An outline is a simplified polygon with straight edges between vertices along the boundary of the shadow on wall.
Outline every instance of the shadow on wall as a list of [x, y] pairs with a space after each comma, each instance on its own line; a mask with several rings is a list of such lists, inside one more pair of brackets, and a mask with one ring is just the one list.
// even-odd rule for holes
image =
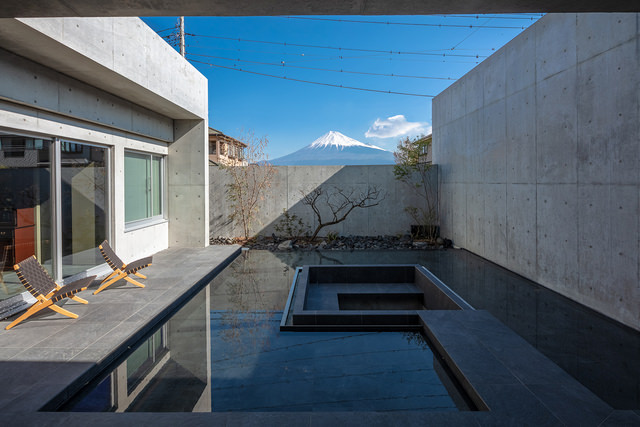
[[[329, 191], [338, 188], [348, 193], [353, 190], [355, 194], [364, 193], [371, 187], [376, 187], [384, 195], [384, 199], [376, 206], [370, 208], [353, 210], [344, 222], [323, 228], [318, 236], [326, 236], [329, 232], [344, 236], [349, 235], [370, 236], [408, 234], [413, 221], [403, 209], [408, 206], [416, 206], [421, 202], [409, 186], [395, 179], [393, 172], [393, 165], [373, 165], [371, 166], [278, 166], [271, 185], [260, 202], [257, 218], [252, 227], [252, 234], [271, 236], [272, 232], [278, 235], [286, 234], [281, 231], [289, 221], [294, 228], [300, 228], [298, 219], [311, 234], [318, 224], [311, 207], [303, 203], [303, 196], [320, 187]], [[216, 166], [210, 166], [210, 237], [237, 237], [242, 235], [241, 227], [234, 225], [229, 218], [232, 211], [227, 196], [228, 173]], [[324, 222], [325, 212], [330, 213], [325, 203], [321, 210]], [[437, 174], [437, 168], [433, 168], [431, 173]]]

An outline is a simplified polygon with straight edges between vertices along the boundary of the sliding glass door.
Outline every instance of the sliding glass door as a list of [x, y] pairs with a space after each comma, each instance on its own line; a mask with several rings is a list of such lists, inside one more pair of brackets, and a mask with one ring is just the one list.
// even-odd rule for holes
[[0, 300], [21, 293], [24, 289], [13, 270], [13, 265], [34, 255], [54, 279], [58, 280], [87, 270], [104, 262], [97, 247], [109, 234], [109, 185], [108, 168], [109, 150], [105, 147], [62, 140], [25, 136], [0, 132]]
[[65, 141], [60, 141], [60, 163], [61, 201], [60, 205], [62, 277], [68, 277], [103, 263], [104, 261], [98, 249], [98, 245], [107, 238], [107, 218], [108, 196], [107, 163], [107, 148]]

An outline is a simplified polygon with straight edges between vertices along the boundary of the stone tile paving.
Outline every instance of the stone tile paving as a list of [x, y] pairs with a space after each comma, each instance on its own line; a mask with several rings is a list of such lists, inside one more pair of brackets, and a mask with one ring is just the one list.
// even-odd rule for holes
[[206, 283], [240, 253], [240, 246], [210, 246], [206, 248], [170, 248], [154, 255], [153, 265], [144, 270], [146, 288], [138, 288], [123, 280], [94, 296], [91, 290], [99, 286], [97, 281], [79, 295], [90, 303], [86, 305], [69, 300], [64, 306], [79, 315], [78, 319], [72, 319], [50, 311], [28, 319], [7, 332], [4, 328], [12, 319], [0, 322], [0, 376], [4, 391], [0, 396], [0, 411], [36, 411], [52, 399], [63, 400], [75, 390], [68, 390], [69, 385], [79, 379], [89, 379], [105, 365], [114, 360], [125, 347], [132, 344], [154, 324], [189, 297], [198, 287], [200, 283]]

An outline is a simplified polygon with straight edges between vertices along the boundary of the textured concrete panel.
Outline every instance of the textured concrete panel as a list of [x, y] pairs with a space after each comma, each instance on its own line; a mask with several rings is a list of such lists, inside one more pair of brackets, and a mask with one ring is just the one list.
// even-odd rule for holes
[[483, 110], [477, 110], [468, 114], [466, 121], [466, 142], [464, 147], [460, 147], [460, 151], [463, 152], [467, 162], [467, 172], [465, 182], [472, 183], [482, 182], [484, 174], [483, 166], [484, 144], [483, 131], [484, 133]]
[[[0, 50], [0, 72], [2, 76], [0, 80], [0, 94], [6, 99], [34, 105], [39, 108], [54, 110], [58, 109], [58, 87], [59, 75], [52, 73], [43, 73], [43, 67], [9, 52], [4, 50]], [[25, 77], [29, 77], [28, 81]]]
[[486, 184], [483, 190], [485, 194], [485, 200], [484, 217], [485, 221], [484, 228], [484, 249], [490, 260], [505, 267], [507, 263], [507, 188], [506, 184]]
[[537, 238], [536, 233], [536, 200], [536, 184], [509, 184], [507, 187], [507, 267], [512, 270], [519, 272], [528, 277], [535, 277], [536, 273], [536, 242]]
[[[180, 119], [205, 118], [207, 114], [206, 79], [138, 18], [98, 18], [84, 19], [72, 18], [38, 19], [25, 18], [21, 19], [5, 19], [0, 26], [0, 47], [28, 58], [44, 66], [163, 115]], [[161, 74], [155, 71], [161, 69]]]
[[453, 185], [451, 199], [452, 206], [451, 207], [453, 227], [453, 231], [451, 235], [445, 236], [453, 240], [454, 244], [459, 247], [466, 247], [466, 196], [467, 186], [462, 183], [457, 183]]
[[[475, 111], [483, 107], [484, 103], [484, 76], [476, 68], [465, 76], [465, 101], [467, 114], [468, 113]], [[449, 97], [448, 92], [446, 96]], [[447, 97], [441, 96], [445, 98]]]
[[506, 141], [507, 159], [506, 163], [507, 173], [507, 183], [531, 183], [536, 182], [536, 118], [535, 87], [529, 87], [510, 96], [506, 99]]
[[[637, 37], [638, 33], [637, 16], [629, 13], [625, 14], [621, 13], [604, 15], [600, 13], [593, 13], [591, 14], [577, 14], [576, 22], [577, 61], [581, 62], [594, 56], [609, 50], [625, 42], [627, 42]], [[603, 19], [610, 23], [610, 25], [602, 25]]]
[[[461, 118], [465, 115], [467, 111], [466, 100], [466, 80], [458, 80], [449, 87], [449, 96], [448, 96], [451, 100], [450, 104], [451, 112], [451, 121], [455, 121]], [[436, 121], [432, 119], [432, 121]]]
[[484, 80], [483, 84], [484, 94], [483, 102], [485, 106], [488, 106], [496, 101], [504, 99], [506, 95], [506, 74], [505, 49], [500, 49], [500, 50], [485, 60], [479, 67], [478, 71], [483, 70], [491, 69], [491, 72], [484, 72], [482, 73]]
[[209, 238], [209, 201], [208, 197], [209, 185], [209, 179], [207, 165], [208, 161], [205, 152], [207, 145], [207, 130], [206, 121], [194, 120], [176, 120], [175, 125], [176, 140], [170, 147], [167, 163], [168, 201], [168, 206], [170, 218], [169, 233], [170, 245], [182, 247], [207, 246]]
[[537, 22], [535, 35], [536, 39], [536, 78], [538, 82], [558, 73], [576, 66], [577, 61], [576, 56], [576, 14], [548, 14], [544, 20]]
[[577, 113], [575, 107], [567, 108], [567, 105], [576, 106], [576, 67], [561, 72], [537, 84], [536, 110], [537, 126], [536, 132], [537, 162], [537, 183], [575, 183], [577, 179]]
[[617, 307], [619, 312], [615, 315], [625, 323], [635, 325], [640, 329], [640, 314], [638, 310], [638, 303], [640, 295], [639, 267], [637, 261], [640, 254], [637, 242], [633, 237], [640, 235], [640, 228], [638, 224], [638, 218], [640, 218], [640, 201], [638, 197], [638, 187], [634, 185], [612, 185], [610, 191], [610, 217], [611, 225], [609, 230], [612, 277], [615, 277], [615, 284], [610, 280], [595, 294], [598, 304], [594, 305], [598, 311], [607, 312], [613, 307]]
[[[581, 271], [580, 286], [582, 301], [600, 311], [605, 311], [609, 307], [616, 307], [616, 317], [633, 324], [636, 319], [636, 300], [633, 299], [638, 286], [638, 244], [627, 236], [638, 234], [638, 195], [636, 186], [626, 186], [594, 185], [586, 184], [579, 187], [579, 258]], [[616, 277], [615, 282], [610, 279]]]
[[484, 199], [486, 194], [484, 190], [484, 185], [480, 184], [468, 184], [466, 196], [466, 212], [467, 216], [466, 227], [466, 240], [467, 248], [473, 252], [479, 254], [485, 254], [485, 235], [484, 231], [485, 225], [485, 215], [484, 211], [485, 205]]
[[535, 84], [536, 80], [536, 54], [535, 35], [537, 27], [535, 25], [519, 35], [508, 44], [501, 49], [505, 51], [506, 85], [506, 96], [513, 94]]
[[467, 177], [468, 153], [466, 147], [466, 130], [465, 126], [466, 122], [464, 118], [454, 121], [450, 126], [445, 127], [441, 137], [451, 142], [443, 147], [444, 154], [442, 162], [436, 163], [440, 171], [443, 182], [462, 182], [466, 181]]
[[[636, 43], [626, 43], [580, 64], [578, 71], [578, 82], [580, 89], [578, 97], [579, 144], [578, 148], [579, 164], [579, 182], [601, 183], [612, 182], [623, 184], [638, 184], [639, 141], [638, 122], [635, 118], [638, 110], [638, 91], [637, 84], [638, 57], [635, 53]], [[608, 92], [610, 96], [603, 97], [602, 92]], [[611, 81], [617, 82], [612, 86]]]
[[551, 184], [547, 185], [539, 184], [537, 188], [537, 276], [540, 283], [548, 286], [552, 285], [556, 289], [569, 295], [577, 295], [578, 279], [578, 214], [576, 186], [569, 184]]
[[439, 211], [440, 219], [440, 232], [442, 236], [446, 236], [450, 239], [455, 229], [453, 215], [453, 208], [454, 202], [452, 201], [454, 190], [454, 184], [444, 183], [440, 187]]
[[505, 183], [507, 170], [507, 145], [506, 134], [505, 99], [501, 100], [483, 108], [484, 116], [483, 130], [484, 150], [482, 158], [482, 180], [487, 183]]
[[[501, 230], [493, 228], [500, 223], [503, 202], [495, 188], [506, 184], [506, 238], [507, 266], [514, 271], [635, 328], [640, 330], [640, 307], [629, 302], [638, 300], [640, 289], [640, 218], [638, 214], [640, 171], [640, 61], [639, 15], [600, 14], [578, 15], [546, 15], [486, 61], [458, 81], [465, 86], [464, 102], [468, 111], [461, 119], [434, 123], [434, 128], [443, 130], [434, 134], [434, 144], [446, 171], [442, 175], [447, 192], [442, 214], [454, 216], [444, 220], [457, 244], [491, 260], [502, 259]], [[449, 88], [436, 98], [433, 115], [443, 121], [439, 105], [455, 105], [460, 91]], [[505, 86], [504, 121], [497, 111], [502, 102], [496, 94], [503, 74]], [[465, 141], [460, 140], [456, 130], [465, 128]], [[506, 153], [506, 162], [500, 153], [502, 139]]]
[[578, 187], [578, 209], [579, 213], [578, 224], [579, 228], [578, 245], [578, 256], [580, 272], [579, 289], [586, 300], [595, 300], [594, 295], [601, 286], [606, 288], [612, 274], [611, 265], [611, 222], [610, 185], [585, 184]]
[[[392, 166], [278, 166], [271, 187], [266, 192], [265, 197], [260, 200], [257, 218], [252, 229], [252, 233], [270, 236], [271, 233], [282, 234], [276, 230], [276, 226], [282, 227], [287, 223], [282, 211], [287, 209], [290, 215], [294, 215], [313, 231], [317, 225], [317, 220], [311, 208], [302, 202], [303, 195], [320, 186], [330, 193], [334, 193], [336, 187], [344, 190], [348, 195], [352, 190], [355, 196], [365, 193], [370, 186], [377, 186], [385, 196], [379, 205], [371, 208], [354, 210], [344, 222], [323, 228], [319, 236], [324, 236], [329, 232], [335, 232], [341, 235], [386, 235], [405, 234], [410, 232], [410, 225], [415, 223], [403, 209], [408, 206], [415, 206], [422, 202], [415, 194], [411, 187], [395, 179]], [[211, 183], [210, 206], [210, 229], [211, 237], [235, 237], [242, 234], [242, 228], [228, 219], [232, 211], [226, 198], [226, 186], [229, 182], [229, 177], [225, 170], [212, 166], [209, 171]], [[324, 221], [328, 220], [329, 209], [322, 200], [318, 205]], [[433, 171], [434, 181], [437, 172], [434, 167]]]

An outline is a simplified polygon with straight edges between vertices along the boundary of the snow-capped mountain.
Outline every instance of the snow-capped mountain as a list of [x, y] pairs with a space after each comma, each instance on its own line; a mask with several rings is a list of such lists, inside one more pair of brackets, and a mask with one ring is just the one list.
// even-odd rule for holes
[[330, 131], [307, 146], [290, 154], [274, 159], [270, 163], [274, 165], [367, 165], [394, 164], [394, 158], [393, 153], [378, 146], [366, 144], [346, 136], [339, 132], [334, 131]]

